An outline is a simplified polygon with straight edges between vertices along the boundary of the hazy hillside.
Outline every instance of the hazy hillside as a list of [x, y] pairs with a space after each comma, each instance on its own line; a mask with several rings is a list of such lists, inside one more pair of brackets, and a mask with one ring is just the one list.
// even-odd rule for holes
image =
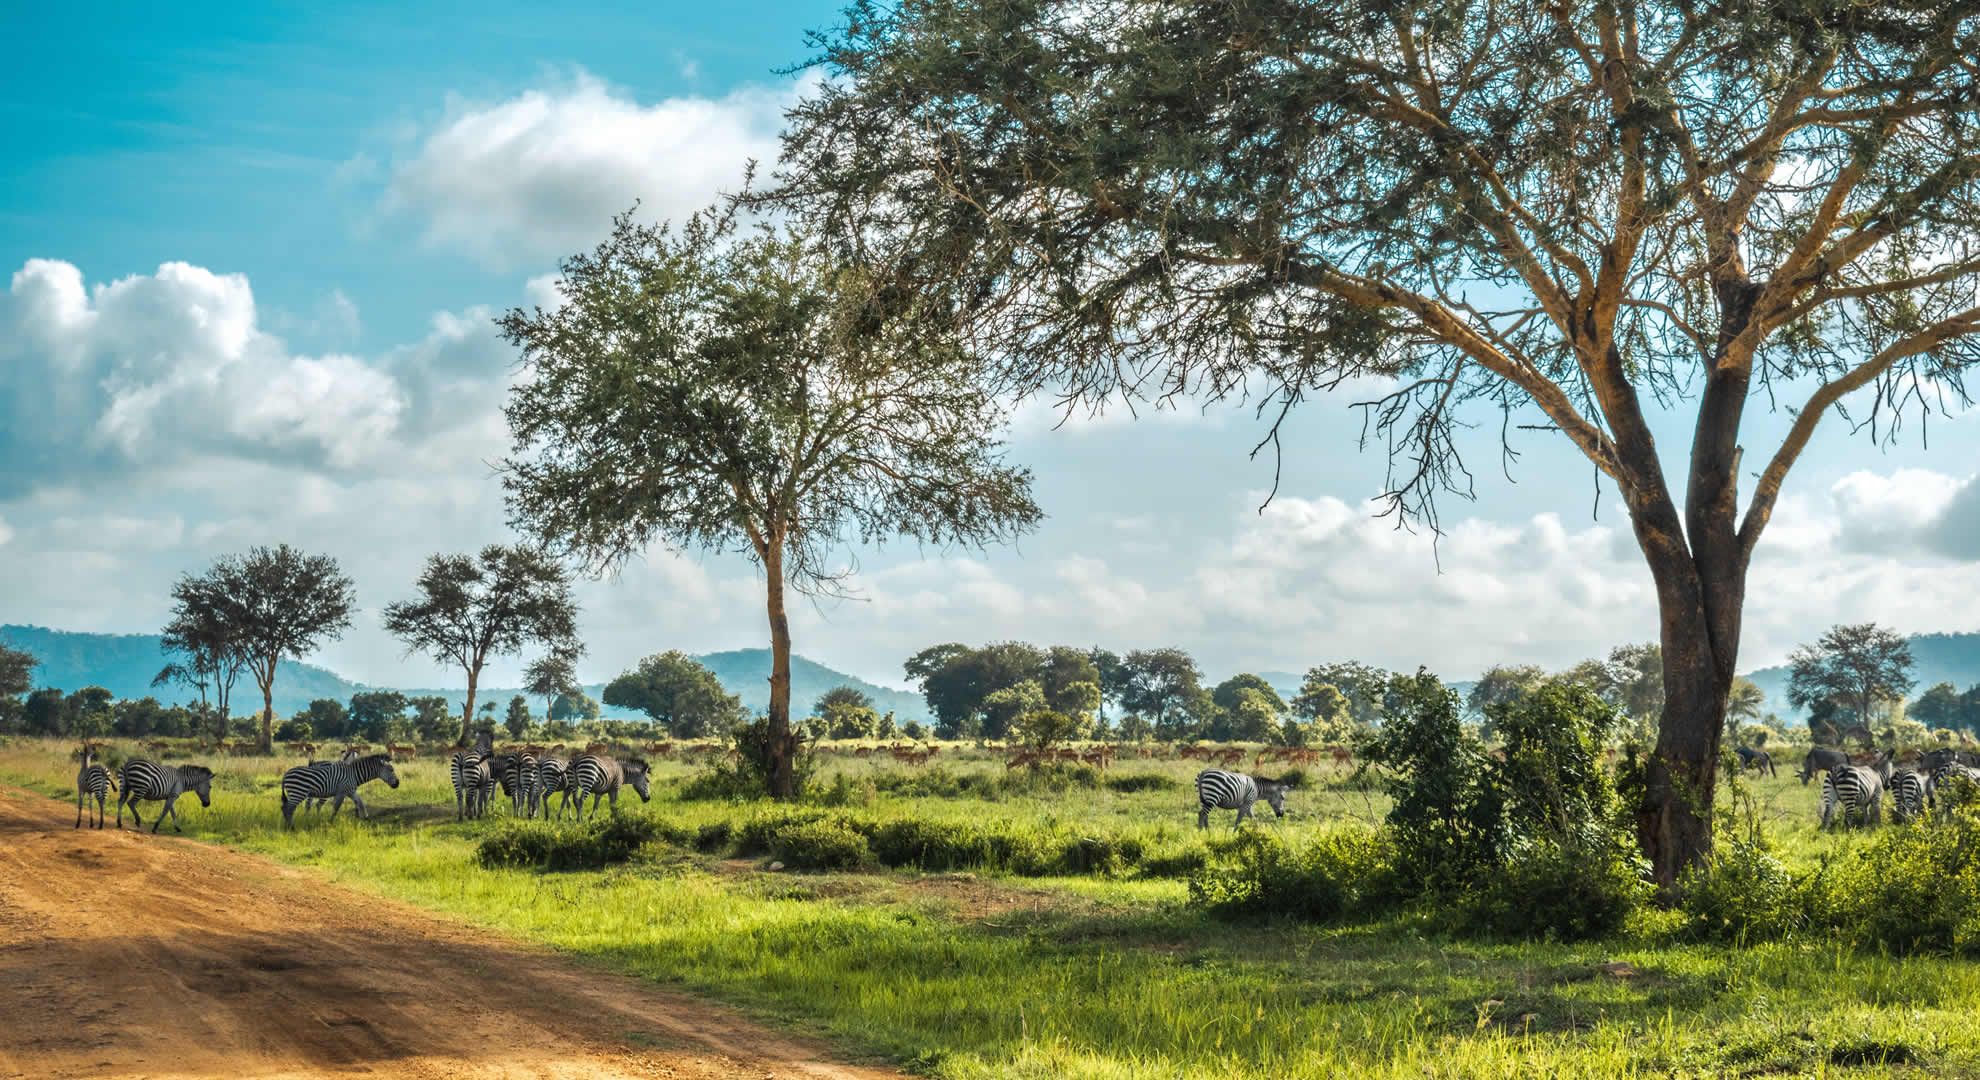
[[[153, 696], [167, 703], [197, 700], [197, 691], [176, 687], [152, 689], [149, 682], [168, 659], [161, 653], [159, 635], [72, 633], [31, 626], [0, 625], [0, 639], [33, 654], [43, 662], [35, 671], [36, 685], [72, 690], [91, 685], [103, 686], [119, 698]], [[871, 695], [881, 713], [894, 709], [897, 721], [928, 720], [926, 705], [919, 694], [883, 688], [795, 655], [792, 661], [792, 706], [801, 717], [819, 696], [838, 685], [851, 685]], [[356, 692], [381, 688], [353, 682], [321, 667], [284, 661], [278, 670], [274, 705], [280, 714], [300, 710], [319, 697], [346, 702]], [[697, 657], [752, 711], [767, 709], [770, 654], [766, 648], [715, 653]], [[466, 698], [463, 688], [392, 687], [410, 697], [442, 695], [458, 710]], [[234, 712], [243, 713], [260, 708], [259, 696], [250, 678], [244, 677], [234, 690]], [[518, 689], [482, 687], [478, 699], [506, 702]], [[594, 699], [603, 696], [603, 682], [583, 687]], [[607, 707], [605, 715], [636, 715]], [[540, 699], [532, 699], [532, 707], [541, 709]]]
[[[1940, 682], [1951, 682], [1962, 691], [1980, 681], [1980, 633], [1914, 635], [1909, 639], [1915, 663], [1913, 674], [1916, 680], [1914, 696]], [[1769, 708], [1785, 716], [1800, 715], [1787, 707], [1786, 696], [1789, 669], [1786, 664], [1757, 670], [1746, 675], [1767, 694]]]

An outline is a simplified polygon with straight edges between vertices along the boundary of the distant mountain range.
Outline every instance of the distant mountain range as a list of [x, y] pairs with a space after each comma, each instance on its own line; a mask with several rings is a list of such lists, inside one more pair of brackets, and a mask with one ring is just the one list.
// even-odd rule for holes
[[[153, 696], [167, 703], [197, 701], [197, 691], [178, 686], [151, 688], [151, 680], [170, 659], [161, 652], [159, 635], [75, 633], [34, 626], [2, 625], [0, 641], [39, 657], [41, 665], [34, 670], [35, 685], [73, 690], [92, 685], [106, 687], [117, 699]], [[327, 698], [347, 703], [354, 693], [383, 689], [396, 690], [410, 697], [443, 696], [457, 709], [465, 702], [465, 688], [380, 687], [354, 682], [318, 665], [285, 661], [278, 666], [274, 698], [276, 712], [284, 715], [306, 708], [314, 699]], [[898, 722], [930, 720], [924, 699], [917, 693], [881, 687], [799, 656], [792, 656], [792, 706], [802, 716], [819, 697], [836, 686], [851, 685], [867, 694], [880, 712], [894, 711]], [[760, 712], [768, 707], [770, 654], [766, 648], [704, 654], [695, 658], [710, 669], [729, 692], [737, 695], [747, 709]], [[235, 687], [232, 706], [236, 715], [260, 709], [260, 699], [251, 679], [244, 677]], [[514, 688], [481, 687], [477, 699], [503, 701], [522, 691]], [[582, 687], [592, 698], [602, 698], [604, 682]], [[604, 715], [633, 717], [637, 714], [607, 707]]]

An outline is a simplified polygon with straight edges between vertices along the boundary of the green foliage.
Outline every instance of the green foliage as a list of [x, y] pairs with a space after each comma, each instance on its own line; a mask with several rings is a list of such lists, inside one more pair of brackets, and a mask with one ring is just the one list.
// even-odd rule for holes
[[850, 870], [858, 869], [868, 861], [871, 855], [866, 837], [839, 820], [821, 818], [797, 823], [776, 831], [769, 839], [768, 845], [773, 855], [791, 867], [799, 869]]
[[1915, 684], [1910, 672], [1914, 663], [1908, 639], [1873, 623], [1832, 626], [1814, 645], [1799, 646], [1791, 655], [1787, 699], [1796, 708], [1811, 708], [1811, 722], [1815, 705], [1825, 705], [1823, 721], [1841, 727], [1856, 724], [1871, 724], [1878, 700], [1903, 697]]
[[1395, 848], [1383, 831], [1365, 828], [1336, 830], [1297, 848], [1265, 830], [1238, 830], [1227, 852], [1189, 879], [1190, 903], [1221, 915], [1283, 915], [1307, 921], [1328, 922], [1376, 913], [1395, 904], [1404, 894], [1393, 860]]
[[1193, 658], [1181, 648], [1171, 648], [1132, 651], [1122, 658], [1120, 702], [1124, 709], [1149, 719], [1160, 738], [1175, 738], [1192, 734], [1196, 719], [1193, 713], [1200, 702], [1208, 705], [1209, 697], [1201, 686], [1201, 672]]
[[408, 726], [404, 711], [410, 703], [406, 696], [396, 691], [366, 691], [353, 695], [347, 715], [347, 723], [342, 734], [371, 742], [383, 742], [396, 738]]
[[0, 643], [0, 698], [18, 698], [28, 693], [33, 687], [32, 670], [41, 663], [39, 659], [29, 652], [12, 648]]
[[1753, 839], [1736, 835], [1719, 838], [1710, 857], [1683, 879], [1681, 909], [1688, 918], [1681, 931], [1693, 939], [1741, 942], [1775, 939], [1807, 925], [1808, 906], [1806, 897], [1786, 865]]
[[526, 737], [531, 720], [526, 697], [514, 694], [508, 704], [503, 724], [504, 728], [512, 740], [521, 740]]
[[1074, 737], [1079, 734], [1081, 726], [1078, 720], [1066, 714], [1050, 710], [1040, 709], [1025, 714], [1017, 720], [1014, 733], [1028, 745], [1042, 749]]
[[481, 838], [476, 851], [476, 861], [483, 867], [520, 867], [551, 871], [596, 869], [628, 860], [639, 848], [659, 837], [659, 825], [654, 819], [633, 814], [614, 814], [581, 822], [558, 822], [529, 819], [502, 818]]
[[1426, 670], [1414, 676], [1393, 675], [1386, 692], [1386, 723], [1356, 748], [1366, 768], [1378, 768], [1392, 805], [1386, 819], [1398, 846], [1398, 860], [1430, 888], [1460, 887], [1503, 863], [1507, 842], [1502, 793], [1485, 782], [1489, 766], [1482, 746], [1463, 727], [1457, 696]]
[[698, 738], [724, 735], [747, 715], [738, 697], [727, 692], [712, 671], [699, 662], [675, 649], [642, 659], [635, 669], [621, 674], [602, 691], [604, 704], [641, 711], [675, 738]]

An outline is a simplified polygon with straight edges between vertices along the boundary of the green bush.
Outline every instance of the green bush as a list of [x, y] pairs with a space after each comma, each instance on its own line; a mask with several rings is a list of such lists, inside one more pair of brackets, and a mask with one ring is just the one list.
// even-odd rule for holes
[[1181, 789], [1184, 785], [1181, 781], [1165, 775], [1149, 773], [1117, 776], [1108, 778], [1105, 782], [1106, 787], [1116, 792], [1130, 794], [1148, 791], [1164, 791]]
[[645, 843], [660, 837], [662, 828], [655, 819], [632, 815], [616, 815], [581, 823], [504, 819], [479, 842], [476, 858], [481, 866], [490, 868], [507, 866], [528, 867], [550, 871], [596, 869], [626, 860]]
[[1634, 910], [1649, 898], [1651, 891], [1639, 859], [1620, 850], [1601, 851], [1541, 844], [1510, 859], [1500, 872], [1475, 884], [1450, 904], [1458, 930], [1510, 937], [1536, 937], [1560, 941], [1582, 941], [1604, 937], [1621, 930]]
[[771, 841], [771, 852], [790, 867], [804, 869], [848, 870], [859, 868], [869, 860], [870, 853], [866, 837], [844, 820], [820, 819], [791, 825], [776, 832]]
[[1803, 891], [1785, 865], [1752, 840], [1736, 837], [1722, 837], [1705, 863], [1689, 872], [1683, 881], [1680, 906], [1687, 918], [1683, 933], [1694, 940], [1759, 941], [1780, 937], [1807, 924], [1807, 910]]
[[1811, 884], [1809, 901], [1813, 920], [1859, 942], [1897, 952], [1923, 952], [1980, 954], [1980, 812], [1961, 810], [1945, 822], [1884, 829], [1869, 844], [1841, 858], [1831, 860], [1817, 882]]
[[1213, 862], [1189, 878], [1190, 903], [1221, 915], [1282, 915], [1309, 921], [1326, 922], [1384, 911], [1401, 899], [1400, 882], [1393, 862], [1394, 840], [1387, 830], [1349, 828], [1323, 834], [1297, 849], [1275, 834], [1260, 830], [1241, 830], [1219, 845]]

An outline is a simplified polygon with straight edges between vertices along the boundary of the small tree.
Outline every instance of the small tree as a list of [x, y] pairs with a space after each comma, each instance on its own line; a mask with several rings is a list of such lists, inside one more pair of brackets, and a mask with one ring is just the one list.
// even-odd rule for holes
[[296, 714], [294, 719], [307, 725], [312, 734], [303, 738], [313, 737], [331, 739], [343, 737], [349, 732], [348, 712], [343, 704], [333, 699], [314, 699], [306, 709]]
[[1016, 719], [1012, 731], [1027, 744], [1038, 749], [1049, 749], [1057, 743], [1075, 737], [1080, 727], [1079, 721], [1074, 717], [1052, 710], [1035, 710]]
[[1757, 722], [1764, 712], [1765, 695], [1758, 685], [1743, 677], [1739, 677], [1734, 680], [1728, 696], [1727, 711], [1727, 734], [1729, 738], [1738, 739], [1742, 724]]
[[284, 544], [276, 548], [256, 547], [243, 556], [228, 556], [217, 560], [202, 578], [184, 577], [173, 594], [199, 636], [186, 639], [191, 649], [209, 649], [219, 663], [230, 653], [238, 656], [264, 697], [258, 740], [264, 753], [272, 748], [274, 713], [272, 699], [278, 664], [283, 659], [301, 659], [327, 640], [336, 640], [349, 624], [354, 601], [353, 585], [329, 556], [309, 556]]
[[[1547, 679], [1544, 670], [1535, 665], [1495, 665], [1484, 672], [1474, 684], [1466, 700], [1467, 711], [1489, 722], [1488, 711], [1493, 706], [1514, 704], [1522, 700]], [[1487, 728], [1486, 738], [1492, 734]]]
[[1903, 698], [1916, 682], [1909, 673], [1914, 661], [1907, 638], [1871, 623], [1833, 626], [1813, 646], [1800, 646], [1791, 654], [1787, 699], [1795, 708], [1808, 708], [1824, 701], [1847, 711], [1846, 724], [1871, 725], [1880, 698]]
[[1121, 661], [1125, 670], [1124, 687], [1119, 699], [1123, 708], [1150, 719], [1159, 735], [1170, 738], [1190, 723], [1192, 708], [1199, 698], [1207, 697], [1200, 683], [1201, 673], [1192, 657], [1180, 647], [1130, 651]]
[[38, 658], [28, 652], [0, 644], [0, 698], [18, 698], [28, 693], [32, 688], [32, 671], [40, 662]]
[[412, 726], [418, 739], [428, 742], [444, 742], [452, 739], [457, 730], [451, 712], [451, 704], [445, 696], [434, 695], [412, 698], [408, 705], [413, 711]]
[[530, 643], [542, 643], [554, 651], [577, 649], [577, 609], [567, 571], [541, 549], [519, 546], [487, 545], [476, 558], [463, 554], [430, 555], [416, 585], [418, 598], [386, 605], [384, 627], [407, 644], [407, 653], [419, 652], [459, 665], [468, 682], [461, 727], [461, 742], [469, 741], [480, 674], [489, 658], [517, 653]]
[[524, 692], [544, 698], [546, 724], [557, 719], [553, 714], [555, 701], [559, 697], [580, 692], [575, 669], [578, 654], [574, 647], [553, 651], [531, 663], [524, 673]]
[[600, 572], [658, 540], [671, 545], [748, 553], [764, 571], [773, 668], [762, 767], [773, 797], [796, 795], [790, 708], [790, 637], [784, 591], [836, 593], [850, 571], [832, 556], [848, 537], [908, 536], [924, 542], [978, 544], [1015, 537], [1039, 520], [1027, 471], [1004, 466], [997, 437], [1005, 416], [955, 342], [924, 337], [922, 313], [877, 290], [858, 267], [838, 265], [801, 236], [741, 235], [731, 216], [696, 215], [679, 232], [640, 226], [623, 214], [606, 244], [562, 262], [564, 305], [552, 311], [511, 311], [500, 324], [533, 376], [516, 382], [507, 412], [516, 447], [505, 478], [516, 523]]
[[511, 739], [521, 741], [527, 734], [531, 719], [526, 698], [519, 694], [512, 697], [509, 702], [504, 722], [504, 726]]
[[812, 713], [823, 722], [825, 737], [839, 739], [872, 737], [879, 727], [879, 715], [870, 696], [854, 687], [842, 685], [829, 690], [814, 703]]
[[181, 658], [165, 664], [150, 682], [154, 688], [174, 684], [197, 688], [202, 705], [207, 704], [209, 687], [213, 692], [214, 734], [223, 737], [229, 724], [231, 695], [240, 675], [248, 668], [248, 656], [233, 637], [237, 630], [227, 619], [228, 599], [221, 591], [222, 583], [213, 570], [202, 576], [183, 575], [173, 588], [173, 613], [161, 636], [161, 651]]
[[728, 693], [714, 673], [698, 661], [676, 649], [642, 659], [634, 670], [623, 673], [604, 688], [602, 701], [607, 705], [640, 711], [676, 738], [696, 738], [711, 735], [724, 735], [747, 714], [738, 696]]
[[410, 703], [406, 696], [396, 691], [365, 691], [352, 695], [348, 712], [347, 732], [353, 738], [375, 742], [388, 742], [407, 726], [405, 711]]

